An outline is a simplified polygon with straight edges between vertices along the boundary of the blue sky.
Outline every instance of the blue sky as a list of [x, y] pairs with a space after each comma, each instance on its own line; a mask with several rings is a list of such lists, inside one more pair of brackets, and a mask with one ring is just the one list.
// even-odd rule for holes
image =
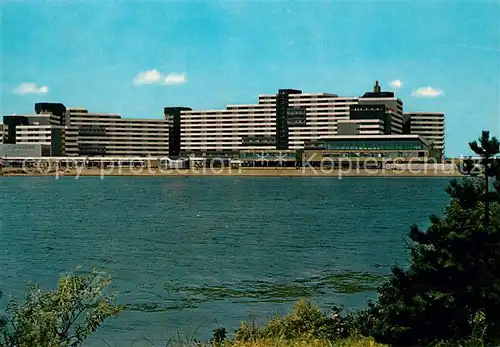
[[[252, 2], [248, 1], [218, 2], [67, 2], [20, 1], [2, 4], [1, 114], [33, 112], [33, 103], [40, 101], [61, 102], [68, 106], [85, 107], [92, 111], [121, 113], [123, 117], [161, 118], [164, 106], [189, 106], [195, 108], [223, 108], [226, 104], [255, 103], [259, 93], [275, 93], [278, 88], [296, 88], [308, 92], [330, 92], [346, 96], [358, 96], [371, 89], [376, 78], [386, 90], [394, 90], [403, 101], [405, 111], [443, 111], [446, 117], [447, 156], [469, 154], [467, 142], [476, 138], [482, 129], [489, 129], [495, 136], [500, 134], [500, 1], [481, 2], [477, 1], [452, 1]], [[390, 81], [401, 81], [401, 88], [391, 87]]]

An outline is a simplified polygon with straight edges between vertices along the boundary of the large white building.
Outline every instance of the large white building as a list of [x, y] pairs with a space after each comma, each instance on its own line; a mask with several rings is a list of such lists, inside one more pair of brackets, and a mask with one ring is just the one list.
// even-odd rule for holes
[[4, 123], [9, 125], [4, 142], [11, 144], [40, 144], [50, 149], [50, 155], [59, 155], [89, 157], [127, 157], [204, 156], [237, 157], [239, 151], [287, 151], [291, 158], [295, 158], [294, 153], [317, 141], [333, 140], [337, 136], [382, 136], [409, 134], [418, 134], [433, 142], [435, 149], [444, 150], [444, 115], [440, 113], [403, 113], [403, 102], [391, 92], [383, 92], [377, 81], [372, 91], [358, 97], [346, 97], [331, 93], [304, 93], [300, 90], [290, 89], [281, 89], [275, 94], [259, 94], [257, 103], [227, 105], [225, 109], [196, 110], [186, 107], [164, 107], [164, 119], [121, 118], [120, 114], [89, 113], [86, 108], [67, 108], [64, 104], [43, 102], [35, 104], [36, 114], [23, 116], [4, 116]]
[[87, 109], [81, 108], [67, 108], [65, 116], [66, 133], [65, 146], [67, 156], [113, 156], [118, 157], [122, 156], [133, 157], [138, 156], [143, 157], [148, 156], [159, 157], [168, 156], [169, 122], [164, 119], [156, 119], [122, 118], [117, 114], [89, 113]]
[[275, 149], [275, 144], [274, 137], [276, 132], [275, 121], [274, 104], [252, 104], [248, 105], [228, 105], [225, 110], [191, 110], [181, 111], [180, 144], [181, 151], [186, 152], [209, 151], [237, 151], [243, 149], [251, 149], [257, 146], [263, 149]]
[[[304, 148], [304, 143], [343, 134], [357, 135], [384, 134], [401, 134], [403, 121], [403, 102], [391, 93], [381, 92], [377, 82], [374, 92], [366, 93], [360, 97], [343, 97], [330, 93], [303, 93], [299, 90], [287, 89], [279, 90], [277, 94], [263, 94], [259, 95], [257, 104], [228, 105], [224, 110], [187, 110], [181, 111], [180, 151], [186, 153], [250, 150], [257, 149], [261, 150], [284, 149], [295, 150]], [[359, 106], [358, 110], [353, 106]]]

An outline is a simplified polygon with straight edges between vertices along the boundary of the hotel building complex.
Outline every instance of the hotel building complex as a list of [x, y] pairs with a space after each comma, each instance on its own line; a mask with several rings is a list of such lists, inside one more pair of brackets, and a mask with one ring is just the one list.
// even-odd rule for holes
[[34, 115], [21, 116], [17, 115], [4, 116], [4, 122], [8, 128], [5, 144], [39, 144], [47, 148], [44, 153], [51, 156], [89, 157], [205, 157], [252, 158], [251, 152], [268, 152], [287, 151], [290, 160], [297, 158], [300, 151], [325, 150], [343, 151], [348, 155], [371, 154], [366, 151], [378, 151], [377, 155], [388, 156], [384, 151], [405, 151], [404, 146], [409, 146], [406, 150], [407, 155], [425, 156], [432, 155], [427, 149], [444, 151], [444, 115], [440, 113], [403, 113], [403, 102], [391, 92], [382, 91], [377, 81], [372, 91], [358, 97], [345, 97], [330, 93], [305, 93], [296, 89], [281, 89], [275, 94], [260, 94], [256, 104], [235, 104], [219, 110], [194, 110], [188, 107], [164, 107], [164, 119], [122, 118], [117, 114], [90, 113], [86, 108], [69, 108], [59, 103], [36, 103]]
[[359, 135], [402, 134], [403, 103], [390, 92], [381, 92], [377, 82], [374, 92], [366, 93], [360, 97], [341, 97], [335, 94], [325, 93], [303, 93], [299, 90], [289, 89], [278, 90], [278, 94], [269, 94], [259, 95], [257, 104], [229, 105], [223, 110], [181, 110], [181, 125], [180, 148], [182, 153], [222, 152], [226, 151], [233, 152], [241, 150], [294, 150], [303, 149], [306, 142], [338, 135]]

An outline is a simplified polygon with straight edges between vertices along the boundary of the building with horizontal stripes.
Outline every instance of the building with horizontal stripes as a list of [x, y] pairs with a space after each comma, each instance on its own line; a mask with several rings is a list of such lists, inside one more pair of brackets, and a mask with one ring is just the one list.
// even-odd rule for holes
[[4, 122], [9, 125], [5, 143], [16, 144], [41, 144], [43, 149], [43, 156], [86, 156], [161, 157], [169, 155], [169, 119], [143, 119], [121, 118], [119, 114], [90, 113], [86, 108], [67, 108], [61, 103], [35, 103], [35, 110], [39, 113], [31, 115], [10, 115], [4, 116]]
[[148, 156], [161, 157], [169, 155], [169, 120], [163, 119], [121, 118], [120, 114], [90, 113], [86, 108], [67, 108], [64, 115], [66, 128], [65, 150], [67, 156], [105, 156], [144, 157]]
[[22, 145], [41, 145], [42, 151], [42, 156], [65, 156], [65, 128], [59, 125], [21, 125], [16, 127], [17, 139], [15, 144]]
[[280, 89], [277, 94], [259, 94], [257, 104], [227, 105], [226, 109], [218, 110], [180, 110], [180, 152], [186, 154], [194, 153], [207, 155], [211, 152], [228, 153], [244, 150], [296, 150], [304, 148], [304, 143], [326, 137], [334, 136], [345, 131], [349, 134], [402, 134], [403, 102], [391, 93], [381, 91], [377, 81], [374, 90], [359, 97], [342, 97], [332, 93], [304, 93], [300, 90], [292, 89]]
[[444, 113], [438, 112], [408, 112], [404, 114], [404, 132], [408, 134], [417, 134], [429, 140], [435, 149], [441, 151], [442, 155], [444, 155], [445, 147], [445, 124]]
[[376, 80], [373, 90], [357, 97], [340, 96], [334, 93], [306, 93], [296, 89], [279, 89], [276, 94], [259, 94], [255, 104], [229, 104], [224, 109], [194, 110], [189, 107], [165, 107], [161, 119], [123, 118], [118, 114], [108, 113], [93, 113], [85, 108], [66, 107], [63, 103], [40, 102], [35, 104], [36, 115], [14, 115], [4, 116], [4, 122], [7, 127], [4, 143], [39, 143], [50, 147], [53, 154], [75, 157], [196, 157], [239, 158], [243, 152], [249, 160], [261, 152], [271, 155], [273, 151], [287, 152], [287, 158], [292, 162], [294, 152], [303, 150], [308, 144], [341, 136], [387, 136], [407, 134], [420, 135], [433, 143], [434, 148], [444, 150], [444, 115], [437, 113], [403, 113], [403, 101], [390, 92], [383, 91]]
[[7, 125], [7, 130], [5, 138], [5, 143], [9, 144], [28, 145], [40, 145], [42, 149], [42, 155], [47, 156], [60, 156], [64, 155], [64, 127], [60, 125], [60, 117], [51, 113], [40, 113], [42, 114], [14, 115], [4, 116], [4, 121]]

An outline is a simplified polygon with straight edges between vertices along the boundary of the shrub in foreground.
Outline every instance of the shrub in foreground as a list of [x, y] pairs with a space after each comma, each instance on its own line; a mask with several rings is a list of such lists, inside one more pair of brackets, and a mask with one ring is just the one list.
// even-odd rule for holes
[[55, 347], [68, 347], [79, 346], [108, 318], [118, 315], [122, 308], [115, 305], [110, 297], [103, 296], [104, 291], [110, 283], [110, 279], [102, 273], [94, 269], [90, 274], [81, 274], [75, 270], [70, 274], [61, 277], [55, 290], [43, 291], [33, 283], [28, 284], [26, 291], [26, 299], [22, 302], [11, 302], [7, 310], [9, 317], [0, 323], [0, 347], [30, 347], [34, 346]]
[[249, 323], [244, 322], [236, 332], [233, 341], [255, 341], [261, 339], [272, 339], [291, 340], [299, 338], [312, 338], [330, 340], [334, 340], [350, 336], [357, 332], [356, 321], [354, 315], [345, 315], [340, 308], [335, 307], [331, 315], [329, 316], [322, 312], [309, 301], [305, 300], [301, 300], [296, 305], [292, 313], [284, 316], [276, 316], [269, 321], [267, 325], [261, 328]]

